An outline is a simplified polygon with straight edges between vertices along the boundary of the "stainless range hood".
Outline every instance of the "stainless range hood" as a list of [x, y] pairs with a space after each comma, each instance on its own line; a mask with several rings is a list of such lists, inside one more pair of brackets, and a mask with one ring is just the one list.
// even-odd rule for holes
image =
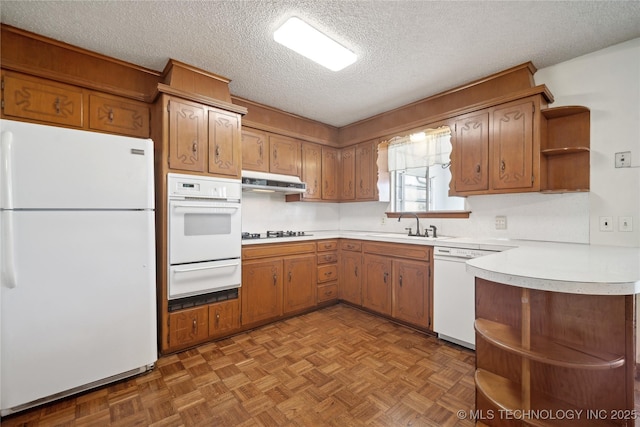
[[267, 173], [246, 170], [242, 170], [242, 185], [243, 191], [270, 192], [281, 192], [287, 194], [300, 194], [306, 192], [306, 183], [302, 182], [299, 177], [295, 176]]

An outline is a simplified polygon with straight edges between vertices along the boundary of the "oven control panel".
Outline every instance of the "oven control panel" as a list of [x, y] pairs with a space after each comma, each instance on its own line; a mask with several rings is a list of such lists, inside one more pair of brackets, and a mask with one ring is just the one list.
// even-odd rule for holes
[[241, 197], [241, 181], [239, 180], [201, 176], [177, 174], [170, 173], [168, 176], [168, 194], [170, 198], [182, 198], [189, 197], [222, 199], [239, 201]]

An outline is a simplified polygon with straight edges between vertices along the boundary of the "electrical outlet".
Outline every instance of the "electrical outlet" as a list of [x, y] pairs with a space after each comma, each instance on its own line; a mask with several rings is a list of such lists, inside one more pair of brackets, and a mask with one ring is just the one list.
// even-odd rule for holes
[[618, 228], [620, 232], [629, 232], [633, 231], [632, 217], [630, 216], [620, 216], [618, 220]]
[[383, 215], [381, 218], [381, 225], [385, 225], [386, 221], [386, 216]]
[[507, 228], [507, 217], [505, 216], [496, 216], [495, 219], [495, 228], [498, 230], [506, 230]]
[[615, 153], [615, 168], [631, 167], [631, 153], [632, 152], [629, 151], [625, 152], [619, 152]]
[[612, 218], [611, 216], [601, 216], [600, 219], [600, 231], [603, 232], [609, 232], [613, 231], [613, 227]]

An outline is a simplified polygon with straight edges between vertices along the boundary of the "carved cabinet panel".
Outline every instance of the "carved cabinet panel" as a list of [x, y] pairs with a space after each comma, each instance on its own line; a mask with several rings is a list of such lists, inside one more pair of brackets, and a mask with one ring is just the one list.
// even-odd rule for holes
[[83, 94], [80, 88], [41, 79], [17, 75], [7, 72], [3, 72], [4, 96], [3, 114], [7, 116], [45, 122], [67, 126], [83, 127]]
[[169, 313], [169, 346], [172, 348], [178, 348], [188, 346], [204, 340], [208, 337], [208, 309], [205, 305], [200, 307], [178, 311], [173, 313]]
[[301, 180], [307, 184], [307, 189], [304, 194], [304, 198], [310, 200], [320, 200], [322, 197], [321, 189], [322, 175], [322, 149], [319, 145], [306, 142], [302, 144], [302, 169], [301, 167], [302, 173]]
[[340, 200], [355, 200], [355, 185], [356, 173], [355, 146], [341, 149], [340, 156]]
[[321, 191], [323, 200], [332, 200], [336, 201], [339, 200], [338, 181], [339, 183], [339, 149], [328, 147], [322, 147], [322, 164], [321, 168], [322, 184], [322, 189]]
[[491, 178], [491, 186], [495, 189], [522, 189], [532, 187], [533, 183], [533, 121], [534, 105], [532, 101], [510, 103], [493, 109], [492, 114], [492, 144], [491, 148], [493, 164]]
[[356, 168], [355, 179], [356, 177], [355, 196], [356, 200], [376, 200], [377, 196], [377, 169], [376, 165], [377, 155], [377, 141], [369, 141], [356, 145], [356, 151], [355, 162]]
[[168, 107], [169, 149], [169, 168], [177, 170], [200, 172], [205, 172], [205, 159], [207, 143], [207, 139], [205, 117], [205, 110], [201, 105], [177, 99], [173, 97], [169, 99]]
[[149, 120], [150, 116], [149, 107], [142, 103], [134, 103], [116, 98], [92, 94], [89, 97], [89, 128], [91, 129], [143, 138], [148, 138], [150, 129]]
[[230, 178], [240, 178], [242, 163], [240, 127], [240, 118], [238, 114], [217, 110], [209, 109], [208, 114], [208, 144], [209, 172], [213, 174], [226, 176]]
[[430, 316], [431, 286], [429, 270], [430, 264], [423, 261], [394, 260], [393, 271], [394, 271], [393, 288], [393, 317], [408, 322], [425, 327], [430, 327]]
[[487, 111], [483, 111], [466, 115], [455, 121], [455, 144], [452, 156], [455, 163], [454, 172], [455, 191], [465, 191], [488, 190], [489, 186], [489, 116]]
[[291, 138], [274, 135], [269, 135], [270, 161], [270, 172], [280, 174], [299, 176], [301, 160], [301, 150], [299, 141]]
[[381, 314], [392, 315], [392, 261], [389, 257], [376, 255], [364, 254], [364, 275], [362, 287], [362, 305]]
[[241, 139], [242, 143], [242, 168], [244, 169], [262, 172], [269, 172], [269, 143], [267, 133], [260, 131], [243, 127]]

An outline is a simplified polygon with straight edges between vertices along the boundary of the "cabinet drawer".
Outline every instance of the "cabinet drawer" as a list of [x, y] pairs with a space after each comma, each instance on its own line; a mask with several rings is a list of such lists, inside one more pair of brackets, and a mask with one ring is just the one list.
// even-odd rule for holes
[[3, 111], [4, 115], [82, 128], [83, 122], [82, 116], [83, 104], [82, 90], [75, 87], [56, 83], [41, 79], [17, 77], [7, 73], [3, 75], [4, 89], [4, 106]]
[[348, 240], [346, 241], [342, 241], [340, 244], [340, 248], [341, 250], [352, 251], [361, 251], [362, 247], [362, 242], [360, 241], [354, 241]]
[[115, 98], [100, 96], [92, 94], [89, 98], [89, 128], [91, 129], [127, 135], [135, 137], [149, 138], [149, 108], [145, 105], [141, 105], [128, 102]]
[[242, 248], [242, 260], [251, 259], [295, 255], [315, 252], [315, 242], [305, 242], [303, 243], [293, 243], [271, 244], [263, 244], [247, 245]]
[[336, 282], [325, 284], [324, 285], [318, 286], [318, 290], [317, 297], [319, 303], [332, 300], [337, 299], [338, 290], [338, 286]]
[[333, 263], [337, 262], [338, 257], [337, 252], [326, 252], [328, 253], [323, 253], [317, 254], [317, 264], [324, 264]]
[[323, 241], [317, 242], [317, 250], [318, 252], [329, 251], [333, 251], [337, 250], [338, 246], [338, 244], [337, 240], [327, 240]]
[[429, 246], [406, 244], [380, 243], [370, 242], [366, 242], [363, 249], [365, 253], [369, 253], [389, 256], [390, 255], [397, 257], [407, 258], [430, 261], [431, 257], [432, 247]]
[[327, 264], [329, 265], [318, 266], [318, 275], [317, 279], [318, 283], [329, 282], [327, 281], [337, 280], [337, 264]]

